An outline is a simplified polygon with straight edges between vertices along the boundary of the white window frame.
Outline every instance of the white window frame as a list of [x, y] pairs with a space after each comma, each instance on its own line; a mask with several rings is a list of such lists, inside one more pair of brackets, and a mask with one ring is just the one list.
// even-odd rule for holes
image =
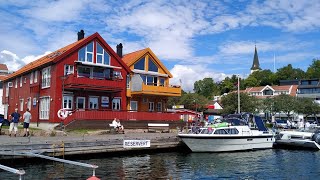
[[73, 65], [65, 64], [64, 67], [64, 75], [74, 74], [74, 66]]
[[[106, 51], [105, 50], [101, 44], [97, 42], [96, 43], [96, 64], [109, 65], [110, 65], [110, 58], [111, 58], [108, 52]], [[98, 55], [102, 56], [102, 62], [100, 63], [97, 62], [98, 56]], [[98, 44], [103, 50], [102, 54], [100, 53], [98, 53]], [[106, 59], [105, 61], [104, 56], [106, 53], [108, 56], [108, 61], [107, 59], [108, 63], [105, 64]]]
[[[88, 109], [99, 109], [99, 97], [97, 96], [89, 96], [88, 105]], [[90, 107], [91, 103], [90, 105], [92, 99], [96, 99], [96, 103], [97, 107], [95, 108]], [[95, 104], [95, 102], [92, 103]]]
[[8, 97], [9, 95], [9, 87], [7, 82], [5, 89], [6, 89], [6, 92], [5, 97]]
[[28, 78], [24, 77], [24, 84], [26, 84], [27, 79]]
[[42, 89], [45, 88], [46, 88], [50, 87], [51, 79], [51, 67], [50, 66], [43, 69], [42, 70], [42, 81], [41, 85]]
[[158, 112], [162, 112], [162, 102], [157, 102], [157, 107], [156, 108]]
[[22, 84], [23, 79], [22, 75], [20, 78], [20, 87], [22, 87], [22, 86], [23, 82]]
[[112, 110], [121, 110], [121, 97], [114, 97], [112, 100]]
[[28, 98], [27, 99], [27, 107], [30, 111], [31, 110], [32, 102], [32, 98], [30, 97]]
[[38, 81], [38, 71], [35, 71], [34, 74], [34, 83], [37, 83]]
[[[85, 109], [86, 105], [85, 107], [86, 99], [85, 97], [77, 97], [76, 102], [76, 108], [79, 109]], [[84, 100], [83, 103], [83, 105], [84, 103], [83, 108], [79, 108], [78, 104], [79, 100], [79, 99], [83, 99]]]
[[155, 111], [154, 110], [154, 102], [149, 102], [149, 106], [148, 110], [151, 112]]
[[33, 74], [35, 73], [31, 72], [30, 75], [30, 84], [33, 84]]
[[[138, 111], [138, 101], [130, 101], [130, 111]], [[132, 104], [135, 104], [136, 108], [137, 109], [132, 109]]]
[[131, 79], [129, 74], [128, 73], [126, 80], [126, 85], [127, 89], [130, 89], [130, 79]]
[[21, 112], [22, 111], [24, 110], [24, 99], [20, 99], [20, 108], [19, 106]]
[[[63, 95], [63, 102], [62, 100], [63, 105], [63, 109], [65, 109], [72, 110], [73, 108], [73, 96], [71, 95]], [[65, 99], [67, 102], [65, 106]], [[69, 104], [71, 104], [71, 107], [69, 107]]]
[[39, 119], [44, 120], [49, 120], [50, 110], [50, 96], [42, 96], [44, 97], [40, 97], [39, 110], [40, 111], [39, 115]]

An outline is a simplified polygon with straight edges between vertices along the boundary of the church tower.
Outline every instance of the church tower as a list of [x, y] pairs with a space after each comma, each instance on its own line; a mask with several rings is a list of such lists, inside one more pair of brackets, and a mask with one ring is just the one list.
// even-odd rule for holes
[[253, 64], [252, 65], [250, 74], [254, 73], [253, 72], [261, 70], [258, 57], [256, 45], [255, 47], [255, 51], [253, 60]]

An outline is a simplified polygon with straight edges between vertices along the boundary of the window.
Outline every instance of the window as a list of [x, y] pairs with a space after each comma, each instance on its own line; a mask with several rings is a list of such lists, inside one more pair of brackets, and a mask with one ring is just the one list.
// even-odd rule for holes
[[159, 78], [159, 86], [164, 86], [165, 84], [165, 79], [163, 78]]
[[24, 109], [24, 99], [20, 99], [20, 111], [23, 111]]
[[128, 73], [126, 81], [127, 89], [130, 89], [130, 75]]
[[21, 75], [20, 80], [20, 87], [22, 87], [22, 82], [23, 84], [22, 80], [23, 82], [23, 77]]
[[7, 83], [6, 88], [6, 92], [5, 97], [8, 97], [9, 93], [9, 85]]
[[110, 69], [108, 69], [100, 67], [93, 67], [93, 71], [92, 75], [93, 73], [93, 78], [104, 79], [110, 79]]
[[115, 110], [120, 110], [121, 108], [121, 99], [119, 98], [114, 98], [112, 101], [112, 109]]
[[273, 91], [269, 89], [268, 90], [264, 90], [263, 93], [263, 95], [273, 95]]
[[37, 83], [38, 77], [38, 71], [35, 71], [34, 74], [34, 83]]
[[123, 78], [120, 71], [113, 71], [113, 78], [116, 79], [123, 79]]
[[51, 72], [49, 71], [51, 71], [51, 67], [46, 67], [48, 68], [44, 68], [42, 71], [42, 88], [45, 88], [50, 87]]
[[35, 73], [31, 72], [30, 75], [30, 84], [33, 84], [33, 74]]
[[17, 88], [18, 84], [18, 78], [16, 78], [15, 83], [15, 88]]
[[162, 112], [162, 102], [158, 102], [157, 105], [157, 110], [158, 112]]
[[78, 109], [85, 109], [85, 97], [77, 97], [77, 106], [76, 104], [77, 108]]
[[30, 96], [27, 100], [27, 107], [30, 111], [31, 109], [31, 98]]
[[147, 76], [147, 85], [150, 85], [157, 86], [157, 80], [158, 78], [154, 76]]
[[74, 66], [72, 65], [65, 65], [64, 74], [65, 75], [73, 74], [74, 72]]
[[154, 111], [154, 102], [149, 102], [149, 111]]
[[98, 109], [98, 97], [89, 97], [89, 109]]
[[40, 114], [39, 119], [46, 120], [50, 119], [49, 118], [50, 102], [50, 97], [41, 97], [40, 100]]
[[151, 58], [149, 58], [148, 69], [148, 71], [158, 72], [158, 68], [156, 64], [155, 64]]
[[63, 98], [63, 109], [72, 109], [73, 100], [73, 96], [68, 95], [64, 95]]
[[24, 83], [26, 83], [27, 79], [28, 78], [24, 77]]
[[223, 129], [219, 129], [215, 131], [214, 134], [229, 134]]
[[134, 64], [134, 69], [143, 70], [145, 70], [145, 57], [143, 57], [143, 58], [139, 60], [139, 61]]
[[97, 44], [96, 49], [96, 63], [99, 64], [110, 65], [110, 56], [103, 48], [99, 43], [95, 43]]
[[91, 77], [91, 69], [92, 68], [88, 67], [79, 66], [78, 69], [78, 76], [83, 77]]
[[94, 43], [92, 42], [90, 43], [86, 46], [82, 48], [78, 51], [78, 61], [87, 62], [91, 62], [92, 64], [93, 60], [93, 49]]
[[133, 111], [137, 111], [138, 109], [138, 105], [137, 101], [130, 101], [130, 110]]

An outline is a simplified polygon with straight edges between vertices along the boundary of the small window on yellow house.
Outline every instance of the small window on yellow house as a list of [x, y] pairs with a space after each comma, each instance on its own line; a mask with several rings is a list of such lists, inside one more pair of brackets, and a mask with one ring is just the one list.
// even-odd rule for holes
[[149, 58], [148, 67], [148, 71], [158, 72], [158, 67], [157, 66], [151, 58]]
[[141, 70], [145, 70], [145, 57], [142, 58], [137, 62], [134, 64], [134, 69]]

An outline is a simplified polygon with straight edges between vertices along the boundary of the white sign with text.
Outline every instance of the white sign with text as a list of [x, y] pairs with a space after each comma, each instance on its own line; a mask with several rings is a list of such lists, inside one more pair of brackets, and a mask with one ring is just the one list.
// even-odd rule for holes
[[146, 147], [150, 147], [150, 140], [123, 140], [123, 147], [126, 148], [139, 148]]

